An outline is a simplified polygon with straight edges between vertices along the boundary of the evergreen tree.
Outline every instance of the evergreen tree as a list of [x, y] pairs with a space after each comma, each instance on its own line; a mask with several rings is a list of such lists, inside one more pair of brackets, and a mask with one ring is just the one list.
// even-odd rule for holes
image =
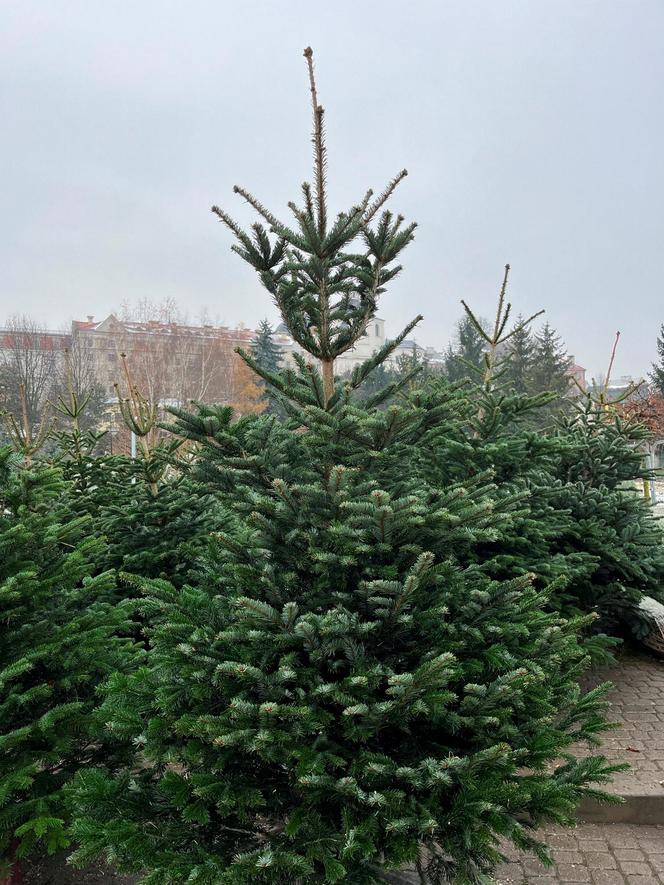
[[569, 374], [570, 358], [560, 337], [547, 321], [535, 336], [535, 341], [533, 351], [533, 367], [531, 375], [531, 393], [550, 392], [557, 393], [561, 398], [569, 392], [571, 384], [571, 379]]
[[651, 382], [660, 395], [664, 395], [664, 323], [660, 328], [660, 333], [657, 338], [657, 342], [658, 362], [652, 364], [652, 371], [650, 375]]
[[456, 343], [448, 345], [444, 358], [444, 373], [450, 381], [455, 381], [468, 377], [476, 380], [482, 368], [486, 346], [486, 342], [474, 323], [468, 315], [464, 315], [464, 317], [458, 321], [456, 329]]
[[113, 671], [126, 668], [134, 654], [127, 640], [116, 637], [126, 626], [126, 614], [111, 602], [115, 594], [115, 580], [112, 572], [98, 573], [97, 563], [104, 558], [104, 542], [90, 534], [90, 519], [73, 517], [61, 504], [64, 484], [58, 470], [49, 467], [23, 468], [9, 447], [0, 450], [0, 708], [0, 858], [11, 859], [13, 852], [25, 853], [42, 839], [50, 852], [68, 844], [63, 789], [78, 768], [111, 758], [96, 732], [90, 730], [97, 685]]
[[96, 454], [102, 433], [82, 429], [87, 423], [88, 396], [80, 398], [71, 385], [54, 405], [68, 425], [56, 434], [58, 445], [53, 457], [68, 481], [66, 488], [67, 505], [73, 514], [92, 516], [95, 534], [104, 536], [108, 540], [102, 565], [146, 577], [164, 577], [180, 587], [205, 545], [208, 533], [214, 521], [215, 503], [203, 489], [190, 479], [190, 457], [185, 453], [180, 457], [180, 442], [172, 439], [160, 439], [157, 435], [158, 408], [144, 398], [134, 383], [126, 361], [123, 356], [128, 396], [121, 396], [118, 389], [121, 414], [128, 429], [137, 436], [136, 457]]
[[[269, 372], [277, 372], [282, 362], [281, 349], [275, 341], [272, 327], [267, 320], [262, 320], [258, 325], [255, 338], [251, 346], [251, 354], [259, 366]], [[262, 382], [263, 394], [263, 399], [267, 404], [267, 412], [274, 414], [280, 414], [279, 404], [270, 393], [270, 387]]]
[[523, 394], [531, 392], [531, 377], [534, 371], [535, 347], [532, 334], [528, 325], [523, 325], [523, 316], [518, 316], [517, 321], [517, 326], [507, 348], [508, 357], [505, 367], [505, 378], [509, 385], [516, 393]]
[[260, 323], [256, 332], [256, 336], [251, 347], [251, 352], [257, 364], [269, 372], [276, 372], [280, 367], [282, 360], [280, 349], [274, 340], [272, 325], [265, 319]]
[[[359, 401], [364, 401], [372, 397], [398, 381], [400, 377], [400, 366], [395, 367], [382, 363], [376, 367], [366, 379], [360, 388], [356, 389], [354, 393], [355, 398]], [[350, 383], [352, 378], [352, 371], [347, 374], [343, 380]]]
[[[482, 469], [490, 471], [499, 484], [498, 502], [522, 501], [521, 508], [487, 546], [456, 552], [462, 562], [477, 563], [493, 578], [505, 580], [534, 572], [542, 586], [562, 580], [548, 604], [568, 617], [590, 613], [595, 615], [593, 631], [630, 632], [638, 637], [651, 629], [647, 616], [639, 607], [644, 594], [661, 600], [664, 577], [664, 551], [661, 528], [638, 491], [644, 472], [642, 453], [648, 431], [635, 419], [625, 418], [603, 399], [576, 406], [569, 417], [559, 415], [546, 436], [532, 429], [554, 418], [550, 408], [559, 400], [555, 393], [516, 394], [508, 376], [512, 366], [508, 348], [467, 398], [462, 390], [432, 379], [415, 398], [435, 418], [423, 442], [431, 453], [430, 476], [438, 481], [460, 481]], [[600, 637], [586, 640], [586, 650], [600, 656], [611, 642]], [[519, 340], [520, 321], [507, 344]], [[488, 353], [501, 350], [490, 343]]]
[[531, 574], [506, 581], [493, 581], [478, 564], [461, 565], [456, 557], [496, 538], [515, 516], [515, 502], [503, 496], [495, 508], [496, 486], [488, 471], [475, 471], [457, 483], [432, 474], [431, 444], [445, 433], [442, 423], [422, 442], [441, 414], [463, 408], [453, 397], [429, 410], [407, 399], [379, 410], [398, 389], [407, 389], [416, 369], [361, 404], [352, 395], [405, 338], [413, 324], [343, 380], [334, 382], [334, 359], [354, 345], [377, 310], [377, 298], [399, 269], [394, 263], [415, 229], [383, 208], [403, 174], [374, 201], [370, 191], [355, 208], [328, 222], [322, 121], [310, 50], [306, 50], [314, 112], [315, 186], [303, 185], [304, 207], [291, 206], [297, 224], [291, 229], [270, 214], [251, 194], [236, 188], [267, 221], [274, 238], [258, 223], [249, 237], [222, 210], [214, 210], [239, 239], [236, 251], [256, 269], [295, 338], [313, 359], [277, 373], [264, 370], [249, 353], [243, 358], [282, 394], [292, 421], [251, 415], [234, 422], [231, 410], [202, 404], [194, 414], [175, 410], [177, 432], [200, 451], [194, 471], [209, 482], [230, 518], [215, 536], [198, 581], [179, 590], [162, 581], [142, 581], [150, 644], [149, 664], [137, 674], [114, 679], [99, 715], [117, 737], [140, 747], [140, 765], [80, 772], [75, 797], [80, 863], [100, 852], [110, 853], [124, 870], [148, 870], [145, 883], [378, 882], [384, 870], [415, 861], [423, 882], [480, 883], [500, 859], [499, 838], [546, 855], [531, 831], [543, 819], [571, 821], [577, 802], [611, 774], [602, 757], [574, 758], [567, 751], [578, 739], [593, 742], [604, 727], [602, 689], [583, 695], [576, 680], [586, 658], [575, 637], [580, 626], [544, 609], [552, 589], [535, 590]]

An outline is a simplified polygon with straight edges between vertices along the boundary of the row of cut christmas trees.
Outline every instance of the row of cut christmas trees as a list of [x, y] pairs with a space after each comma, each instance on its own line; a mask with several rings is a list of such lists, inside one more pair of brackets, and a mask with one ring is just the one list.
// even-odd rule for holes
[[306, 50], [314, 117], [314, 178], [287, 226], [239, 187], [263, 219], [247, 233], [219, 208], [214, 210], [237, 237], [236, 251], [256, 269], [294, 338], [312, 358], [275, 374], [244, 355], [278, 397], [281, 414], [235, 418], [227, 407], [203, 405], [173, 413], [170, 435], [155, 441], [156, 407], [131, 386], [121, 411], [140, 442], [136, 458], [94, 455], [96, 435], [80, 429], [85, 403], [72, 391], [57, 404], [70, 425], [59, 432], [56, 455], [41, 461], [28, 429], [13, 421], [15, 447], [0, 452], [0, 848], [9, 863], [44, 843], [51, 852], [70, 845], [74, 864], [100, 857], [150, 885], [272, 883], [379, 882], [387, 870], [414, 863], [424, 884], [489, 882], [504, 839], [547, 857], [536, 830], [543, 821], [572, 822], [580, 797], [598, 795], [613, 773], [600, 754], [578, 759], [568, 751], [579, 740], [595, 745], [606, 726], [604, 688], [583, 694], [577, 680], [592, 658], [608, 654], [616, 633], [648, 629], [638, 606], [643, 594], [658, 596], [664, 568], [660, 530], [634, 486], [641, 473], [642, 428], [591, 402], [542, 433], [528, 419], [553, 401], [547, 393], [531, 397], [509, 389], [501, 356], [514, 331], [503, 281], [494, 327], [485, 334], [486, 356], [474, 382], [422, 377], [418, 366], [375, 394], [361, 396], [363, 386], [413, 326], [343, 380], [335, 379], [334, 358], [355, 345], [415, 230], [384, 208], [404, 172], [376, 197], [370, 192], [347, 212], [328, 217], [322, 109], [318, 103], [311, 53]]

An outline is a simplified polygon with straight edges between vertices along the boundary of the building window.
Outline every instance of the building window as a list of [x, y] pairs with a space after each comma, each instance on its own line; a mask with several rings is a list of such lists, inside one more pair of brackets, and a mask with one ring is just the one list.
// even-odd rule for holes
[[375, 324], [375, 333], [376, 337], [380, 337], [380, 328], [379, 324]]

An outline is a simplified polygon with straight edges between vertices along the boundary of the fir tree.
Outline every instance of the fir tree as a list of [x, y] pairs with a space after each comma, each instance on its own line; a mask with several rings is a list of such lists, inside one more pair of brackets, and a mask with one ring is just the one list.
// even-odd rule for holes
[[66, 504], [73, 514], [91, 516], [95, 534], [106, 537], [103, 565], [147, 577], [164, 577], [180, 587], [206, 543], [207, 534], [214, 520], [215, 503], [201, 487], [192, 482], [189, 473], [190, 459], [186, 452], [180, 455], [180, 441], [158, 437], [158, 407], [143, 396], [134, 384], [127, 360], [122, 356], [127, 389], [118, 390], [121, 415], [128, 429], [137, 436], [136, 456], [97, 454], [102, 433], [82, 429], [87, 423], [88, 396], [80, 398], [72, 386], [55, 402], [55, 408], [67, 423], [56, 435], [58, 445], [52, 459], [61, 467], [66, 480]]
[[507, 351], [509, 356], [506, 366], [506, 380], [516, 393], [523, 394], [531, 392], [531, 377], [534, 371], [535, 347], [532, 334], [528, 325], [523, 325], [523, 317], [519, 316], [517, 320], [517, 326], [512, 337]]
[[536, 393], [545, 392], [553, 392], [562, 397], [568, 394], [572, 382], [569, 374], [570, 358], [560, 337], [547, 321], [535, 336], [535, 341], [533, 351], [533, 368], [531, 378], [531, 392]]
[[260, 323], [256, 332], [256, 336], [251, 347], [251, 352], [257, 364], [269, 372], [276, 372], [280, 367], [282, 361], [280, 347], [274, 342], [272, 325], [265, 319]]
[[[415, 397], [419, 405], [429, 410], [434, 419], [424, 443], [431, 454], [430, 475], [439, 481], [460, 481], [482, 469], [490, 471], [498, 483], [499, 506], [521, 499], [521, 508], [487, 546], [456, 551], [461, 562], [482, 562], [481, 568], [494, 578], [506, 580], [533, 572], [542, 585], [564, 581], [551, 596], [549, 606], [569, 617], [590, 613], [594, 615], [593, 631], [630, 632], [638, 637], [651, 628], [639, 604], [645, 594], [661, 600], [664, 580], [664, 551], [660, 527], [637, 490], [644, 473], [642, 453], [648, 431], [634, 419], [625, 419], [603, 394], [596, 401], [589, 396], [567, 416], [553, 416], [550, 409], [559, 401], [556, 393], [516, 394], [508, 377], [512, 364], [508, 348], [530, 321], [520, 321], [506, 342], [495, 334], [487, 343], [487, 373], [467, 398], [462, 389], [431, 380]], [[585, 640], [587, 651], [601, 657], [614, 641], [600, 637]], [[548, 420], [551, 432], [546, 435], [532, 430]], [[505, 315], [499, 307], [495, 330], [504, 325]], [[610, 377], [618, 339], [617, 335], [606, 376]]]
[[64, 484], [57, 469], [46, 467], [24, 468], [9, 447], [0, 450], [0, 725], [0, 858], [25, 853], [42, 839], [50, 852], [68, 844], [63, 789], [77, 769], [111, 757], [90, 726], [97, 685], [113, 671], [126, 668], [134, 655], [129, 644], [115, 635], [126, 627], [126, 617], [121, 608], [110, 604], [115, 595], [115, 578], [111, 572], [99, 573], [97, 563], [104, 558], [104, 542], [90, 534], [90, 519], [73, 517], [61, 504]]
[[575, 635], [584, 622], [568, 622], [545, 609], [553, 588], [534, 589], [532, 574], [496, 582], [478, 564], [460, 565], [457, 557], [495, 539], [515, 516], [515, 501], [501, 496], [488, 470], [449, 482], [430, 447], [445, 434], [440, 415], [464, 409], [453, 397], [429, 410], [408, 399], [379, 410], [398, 389], [407, 389], [416, 369], [361, 404], [352, 394], [393, 352], [414, 324], [343, 380], [334, 382], [334, 360], [357, 341], [376, 311], [378, 295], [399, 269], [393, 262], [412, 238], [413, 226], [383, 210], [401, 176], [374, 202], [370, 191], [356, 207], [328, 222], [324, 143], [311, 52], [306, 50], [314, 114], [315, 184], [303, 186], [304, 209], [291, 205], [297, 228], [285, 226], [244, 190], [236, 188], [268, 222], [270, 230], [255, 224], [252, 239], [221, 210], [214, 210], [239, 239], [235, 250], [256, 269], [294, 337], [311, 357], [277, 373], [262, 369], [248, 353], [243, 358], [282, 394], [292, 421], [250, 415], [235, 421], [229, 408], [202, 405], [192, 414], [175, 409], [175, 430], [199, 450], [195, 473], [210, 484], [229, 517], [214, 539], [196, 584], [177, 590], [164, 581], [142, 581], [150, 644], [149, 664], [137, 674], [116, 678], [99, 713], [115, 735], [140, 747], [140, 762], [132, 767], [81, 772], [75, 794], [79, 863], [100, 852], [111, 853], [123, 870], [148, 870], [145, 883], [377, 882], [385, 870], [415, 861], [423, 882], [480, 883], [500, 859], [499, 838], [546, 855], [531, 831], [543, 819], [571, 821], [578, 801], [611, 773], [601, 756], [578, 760], [567, 751], [579, 739], [593, 743], [604, 726], [602, 688], [584, 696], [576, 681], [586, 659]]
[[444, 358], [444, 372], [449, 380], [456, 381], [465, 378], [477, 378], [483, 364], [486, 342], [474, 323], [467, 314], [462, 319], [458, 321], [456, 329], [456, 343], [448, 345]]
[[657, 338], [657, 342], [658, 362], [652, 364], [652, 371], [650, 374], [650, 378], [653, 385], [660, 394], [664, 396], [664, 323], [660, 328], [660, 333]]

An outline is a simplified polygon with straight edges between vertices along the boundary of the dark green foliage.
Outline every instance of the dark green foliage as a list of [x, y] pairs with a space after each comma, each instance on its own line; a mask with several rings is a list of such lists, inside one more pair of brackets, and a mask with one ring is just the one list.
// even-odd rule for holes
[[658, 362], [652, 364], [652, 371], [650, 374], [650, 378], [654, 387], [660, 395], [664, 395], [664, 323], [660, 328], [660, 333], [657, 338], [657, 344]]
[[519, 316], [517, 320], [517, 326], [507, 348], [507, 357], [505, 365], [505, 380], [516, 393], [523, 394], [534, 392], [531, 387], [531, 379], [534, 371], [535, 349], [535, 344], [532, 333], [527, 325], [523, 325], [523, 317]]
[[642, 480], [644, 476], [643, 447], [650, 434], [637, 421], [588, 406], [562, 422], [556, 436], [560, 445], [554, 472], [555, 481], [545, 499], [565, 516], [556, 535], [555, 547], [566, 554], [579, 552], [592, 559], [592, 568], [569, 585], [576, 602], [585, 610], [593, 609], [610, 625], [611, 621], [623, 622], [638, 637], [649, 631], [650, 625], [637, 606], [645, 594], [664, 602], [664, 550], [661, 527], [643, 497]]
[[209, 533], [218, 520], [214, 499], [199, 485], [191, 481], [187, 470], [174, 470], [162, 481], [155, 486], [146, 479], [141, 465], [131, 465], [129, 484], [122, 490], [116, 490], [116, 498], [99, 513], [98, 528], [109, 540], [109, 565], [136, 575], [167, 578], [178, 587], [185, 582], [199, 555], [206, 547]]
[[[274, 373], [278, 372], [282, 362], [282, 356], [280, 348], [275, 342], [273, 336], [273, 330], [269, 322], [265, 318], [259, 325], [256, 331], [256, 336], [251, 346], [251, 353], [257, 365], [267, 372]], [[282, 410], [269, 387], [263, 381], [263, 398], [267, 403], [266, 412], [272, 414], [281, 414]]]
[[533, 363], [530, 392], [534, 393], [547, 392], [555, 393], [562, 397], [570, 392], [571, 382], [569, 371], [571, 360], [560, 337], [547, 321], [535, 336], [535, 342], [533, 352]]
[[589, 405], [560, 420], [549, 435], [533, 430], [540, 422], [536, 413], [550, 408], [551, 394], [515, 395], [499, 383], [496, 389], [455, 387], [433, 378], [415, 398], [429, 412], [431, 425], [422, 443], [430, 453], [429, 476], [437, 482], [462, 481], [482, 470], [489, 470], [505, 499], [520, 495], [519, 511], [491, 544], [482, 544], [467, 553], [457, 550], [463, 561], [480, 564], [483, 571], [499, 580], [534, 573], [542, 585], [564, 578], [564, 583], [551, 597], [550, 604], [563, 614], [593, 613], [600, 618], [597, 627], [613, 630], [627, 627], [638, 636], [648, 627], [638, 606], [643, 594], [661, 599], [664, 582], [664, 552], [661, 529], [642, 497], [639, 480], [643, 477], [642, 448], [647, 433], [636, 421], [626, 420]]
[[469, 316], [465, 315], [457, 324], [456, 333], [456, 341], [454, 345], [450, 344], [445, 352], [444, 363], [444, 373], [450, 381], [455, 381], [465, 378], [471, 378], [475, 380], [481, 374], [486, 346], [486, 342]]
[[567, 762], [552, 775], [547, 766], [579, 738], [594, 741], [603, 724], [601, 693], [584, 697], [575, 683], [585, 660], [576, 640], [578, 625], [545, 613], [547, 594], [533, 590], [529, 577], [494, 583], [477, 568], [456, 565], [451, 552], [489, 541], [509, 518], [509, 506], [494, 508], [489, 479], [437, 489], [416, 476], [422, 451], [416, 443], [430, 416], [408, 405], [367, 413], [352, 405], [341, 405], [332, 412], [305, 408], [306, 433], [299, 433], [271, 419], [251, 418], [230, 425], [212, 406], [178, 420], [179, 431], [203, 444], [202, 463], [212, 465], [218, 491], [237, 516], [233, 527], [219, 535], [200, 586], [176, 591], [165, 584], [146, 583], [144, 611], [152, 620], [150, 668], [114, 682], [100, 715], [116, 735], [137, 742], [150, 765], [136, 772], [83, 772], [77, 787], [77, 835], [86, 846], [77, 855], [80, 862], [109, 847], [124, 869], [154, 869], [146, 883], [174, 883], [190, 877], [203, 883], [378, 881], [378, 864], [394, 868], [429, 850], [441, 874], [429, 881], [478, 882], [500, 857], [495, 839], [502, 834], [525, 847], [535, 847], [529, 828], [543, 818], [570, 820], [578, 798], [609, 775], [601, 758]]
[[[252, 195], [236, 188], [269, 224], [247, 235], [221, 209], [214, 210], [239, 240], [234, 248], [258, 273], [294, 337], [313, 359], [295, 358], [295, 368], [268, 371], [249, 353], [242, 356], [282, 397], [288, 420], [254, 415], [235, 421], [229, 408], [201, 405], [192, 413], [174, 410], [174, 431], [198, 452], [190, 477], [213, 493], [222, 515], [207, 554], [186, 586], [138, 578], [150, 650], [144, 670], [112, 680], [99, 716], [120, 743], [141, 748], [134, 765], [81, 771], [73, 795], [79, 863], [104, 853], [151, 885], [273, 883], [377, 882], [384, 870], [416, 861], [424, 882], [484, 883], [498, 861], [501, 837], [546, 856], [532, 832], [544, 819], [571, 823], [578, 800], [606, 782], [612, 770], [599, 755], [580, 760], [567, 752], [579, 740], [594, 744], [605, 726], [603, 687], [584, 696], [577, 683], [588, 659], [577, 638], [591, 618], [564, 620], [549, 601], [561, 584], [527, 573], [494, 579], [503, 552], [528, 508], [519, 459], [535, 441], [523, 440], [513, 454], [508, 440], [491, 436], [499, 418], [464, 385], [441, 385], [431, 397], [409, 389], [422, 367], [416, 365], [360, 403], [355, 396], [415, 325], [335, 384], [333, 360], [360, 339], [384, 286], [400, 269], [394, 262], [414, 231], [386, 210], [373, 222], [402, 175], [372, 204], [370, 191], [358, 206], [328, 224], [322, 120], [310, 56], [306, 50], [314, 110], [315, 184], [303, 186], [304, 208], [290, 204], [297, 223], [293, 230], [275, 218]], [[491, 335], [467, 312], [487, 343], [482, 389], [488, 397], [511, 306], [505, 303], [506, 269], [495, 326]], [[530, 404], [503, 396], [499, 407], [515, 419]]]
[[64, 485], [58, 470], [44, 466], [29, 470], [19, 466], [9, 448], [0, 451], [0, 858], [16, 838], [20, 852], [26, 852], [42, 838], [50, 851], [67, 844], [62, 790], [77, 769], [111, 757], [90, 729], [96, 688], [111, 671], [125, 669], [135, 655], [130, 644], [116, 635], [126, 628], [126, 614], [108, 601], [115, 597], [115, 579], [111, 572], [98, 573], [97, 563], [105, 557], [104, 542], [91, 534], [89, 518], [74, 519], [61, 505]]
[[77, 451], [76, 436], [62, 434], [58, 457], [67, 480], [67, 505], [73, 513], [91, 515], [95, 532], [106, 538], [103, 565], [146, 577], [166, 578], [178, 586], [183, 583], [207, 543], [207, 536], [216, 522], [216, 504], [205, 488], [191, 480], [188, 461], [177, 457], [179, 443], [165, 440], [146, 453], [140, 450], [136, 459], [123, 455], [96, 455]]

